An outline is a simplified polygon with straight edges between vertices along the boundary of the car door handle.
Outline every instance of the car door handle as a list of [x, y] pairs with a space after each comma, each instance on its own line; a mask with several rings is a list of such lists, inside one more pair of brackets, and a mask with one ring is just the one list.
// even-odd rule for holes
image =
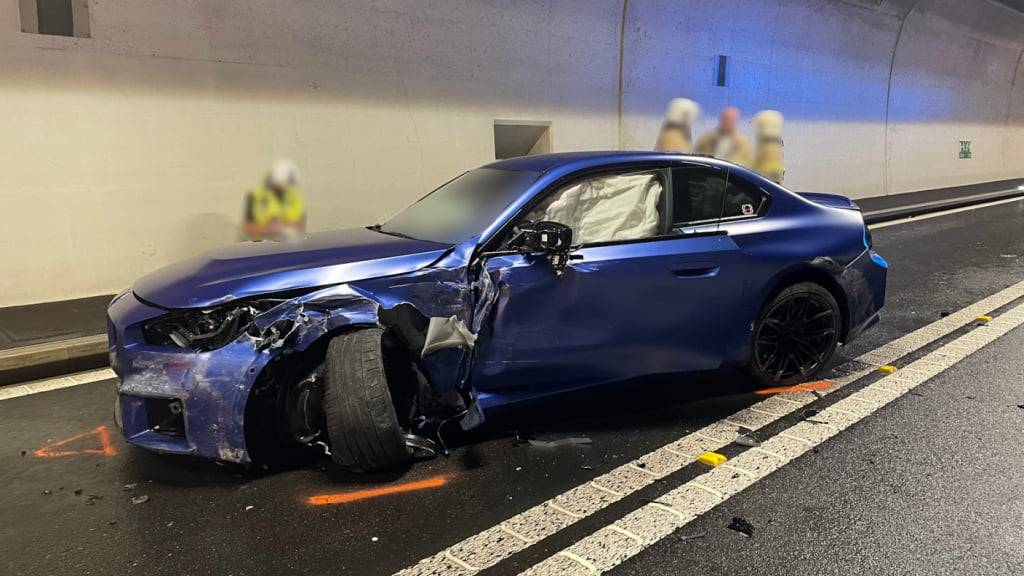
[[696, 262], [694, 263], [684, 264], [674, 268], [671, 273], [678, 278], [700, 278], [713, 277], [719, 272], [720, 268], [716, 263], [710, 262]]

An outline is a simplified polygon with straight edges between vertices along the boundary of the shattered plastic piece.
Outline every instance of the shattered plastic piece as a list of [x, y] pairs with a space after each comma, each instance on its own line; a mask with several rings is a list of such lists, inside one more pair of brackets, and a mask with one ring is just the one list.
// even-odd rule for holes
[[375, 542], [379, 541], [379, 538], [375, 536], [371, 538], [372, 543], [373, 542]]
[[752, 537], [754, 532], [754, 526], [744, 518], [740, 517], [733, 517], [731, 523], [726, 527], [729, 529], [743, 534], [748, 537]]
[[714, 452], [705, 452], [697, 457], [697, 461], [712, 467], [716, 467], [727, 461], [727, 457], [722, 454]]
[[145, 503], [149, 501], [149, 496], [147, 495], [139, 495], [141, 496], [133, 497], [131, 500], [132, 504], [141, 504]]
[[449, 348], [456, 348], [471, 349], [475, 343], [477, 335], [471, 332], [464, 323], [454, 315], [446, 318], [436, 317], [430, 317], [421, 356], [425, 356], [439, 350]]
[[704, 538], [706, 535], [706, 533], [699, 533], [701, 534], [681, 535], [677, 538], [681, 541], [684, 541]]
[[987, 323], [992, 320], [992, 317], [988, 315], [982, 315], [977, 318], [977, 322], [984, 323], [982, 324]]
[[588, 437], [571, 437], [550, 441], [545, 441], [530, 439], [526, 441], [532, 446], [539, 448], [552, 448], [569, 445], [588, 445], [592, 444], [592, 439]]
[[44, 489], [46, 490], [43, 490], [43, 494], [46, 495], [51, 495], [52, 493], [52, 491], [48, 489]]
[[737, 444], [747, 447], [759, 447], [762, 443], [757, 439], [750, 433], [742, 433], [733, 441]]
[[885, 374], [891, 374], [897, 371], [897, 367], [890, 365], [884, 365], [877, 368], [878, 372]]
[[134, 488], [139, 484], [135, 483], [124, 484], [123, 489], [125, 491], [129, 491], [134, 489]]
[[248, 505], [245, 507], [245, 511], [250, 511], [254, 509], [254, 506], [252, 505]]

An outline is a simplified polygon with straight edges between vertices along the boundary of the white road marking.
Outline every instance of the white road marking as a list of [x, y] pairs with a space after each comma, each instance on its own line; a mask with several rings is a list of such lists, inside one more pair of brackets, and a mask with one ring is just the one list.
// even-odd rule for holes
[[0, 387], [0, 401], [23, 396], [86, 384], [117, 377], [110, 368], [103, 368], [55, 378], [34, 381], [16, 385]]
[[868, 228], [872, 230], [913, 222], [955, 214], [1008, 203], [1024, 201], [1024, 197], [1014, 197], [1000, 200], [940, 211], [874, 224], [869, 225]]
[[[615, 502], [690, 464], [703, 452], [718, 450], [734, 441], [740, 425], [755, 431], [874, 371], [879, 366], [889, 364], [975, 321], [979, 317], [1024, 296], [1024, 280], [965, 308], [879, 347], [837, 368], [846, 375], [829, 379], [835, 386], [814, 393], [805, 391], [787, 393], [770, 397], [574, 488], [506, 520], [498, 525], [466, 539], [397, 573], [401, 576], [418, 576], [469, 575], [490, 567]], [[713, 485], [694, 485], [717, 500], [728, 496]], [[845, 408], [847, 419], [855, 417], [865, 405], [846, 407], [841, 405], [833, 414]], [[829, 420], [816, 425], [831, 435], [841, 430]], [[805, 437], [794, 433], [788, 443], [810, 447]], [[793, 448], [767, 446], [767, 450], [783, 455], [791, 453]], [[448, 557], [453, 556], [479, 569], [467, 571]], [[676, 510], [657, 512], [662, 516], [677, 516], [676, 521], [682, 520]], [[510, 530], [521, 538], [508, 538], [501, 528]], [[641, 534], [625, 525], [633, 533]]]
[[[762, 442], [762, 449], [752, 448], [733, 458], [729, 462], [699, 476], [658, 498], [659, 511], [668, 506], [680, 514], [674, 519], [654, 515], [655, 508], [648, 504], [590, 535], [523, 572], [521, 576], [555, 576], [566, 572], [560, 557], [576, 560], [592, 574], [604, 573], [659, 541], [677, 529], [805, 453], [809, 450], [946, 370], [1024, 323], [1024, 304], [1020, 304], [985, 325], [981, 325], [952, 342], [822, 410], [811, 419], [805, 419], [787, 430]], [[705, 489], [711, 486], [722, 496], [718, 500], [697, 496], [692, 489]], [[619, 530], [642, 536], [642, 544], [624, 542], [616, 536]]]

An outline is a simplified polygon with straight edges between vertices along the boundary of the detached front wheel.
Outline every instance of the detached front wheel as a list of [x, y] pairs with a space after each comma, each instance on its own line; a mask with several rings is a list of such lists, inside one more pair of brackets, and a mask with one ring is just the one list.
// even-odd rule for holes
[[838, 304], [830, 292], [818, 284], [807, 282], [801, 282], [785, 288], [774, 297], [764, 309], [754, 327], [751, 360], [748, 367], [753, 377], [761, 383], [769, 386], [788, 385], [807, 380], [819, 373], [830, 361], [837, 347], [841, 325], [841, 314]]
[[406, 444], [389, 388], [385, 370], [382, 344], [383, 330], [376, 328], [368, 328], [339, 335], [332, 339], [327, 350], [324, 398], [324, 412], [334, 462], [354, 471], [368, 471], [398, 467], [407, 464], [413, 456]]

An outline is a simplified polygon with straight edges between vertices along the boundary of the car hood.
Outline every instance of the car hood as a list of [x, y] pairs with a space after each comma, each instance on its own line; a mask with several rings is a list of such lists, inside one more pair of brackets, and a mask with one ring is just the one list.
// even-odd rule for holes
[[204, 307], [246, 297], [291, 290], [316, 287], [414, 271], [432, 263], [448, 249], [449, 245], [392, 236], [364, 228], [356, 228], [309, 235], [305, 240], [294, 242], [247, 242], [215, 249], [197, 257], [162, 268], [138, 280], [133, 287], [133, 291], [141, 300], [167, 308]]

